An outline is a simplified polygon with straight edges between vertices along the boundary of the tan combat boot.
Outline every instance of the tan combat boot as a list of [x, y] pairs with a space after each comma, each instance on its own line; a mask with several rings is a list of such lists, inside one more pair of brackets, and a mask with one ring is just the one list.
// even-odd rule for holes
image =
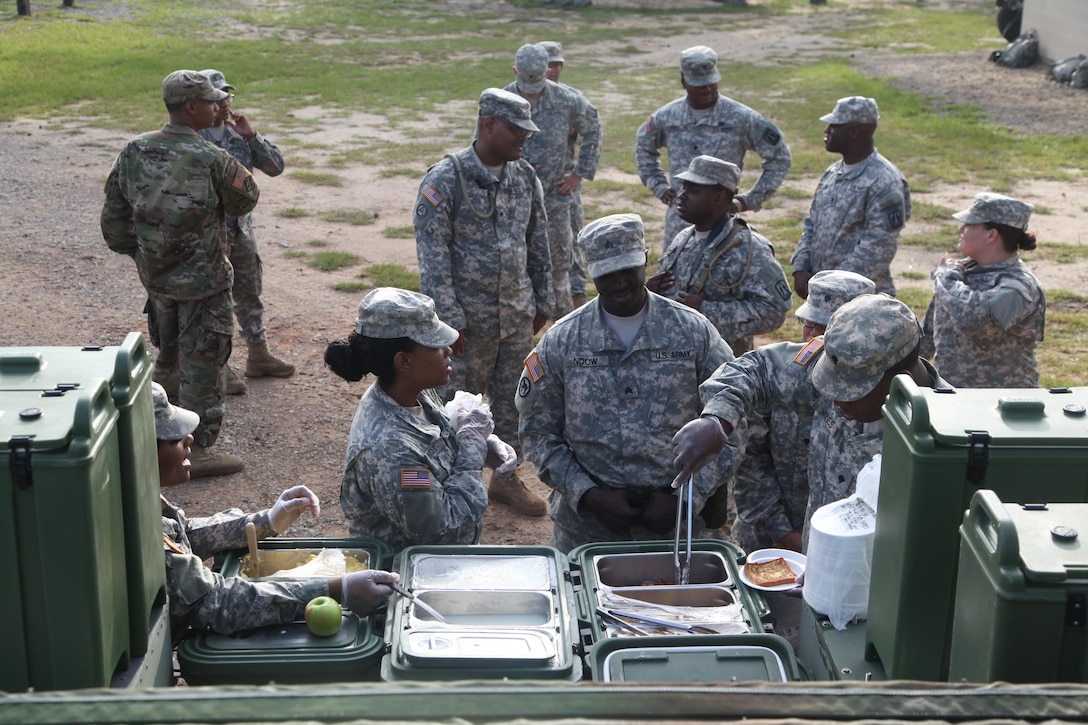
[[189, 458], [191, 464], [190, 473], [190, 479], [214, 476], [230, 475], [242, 471], [245, 463], [238, 457], [231, 454], [215, 454], [204, 448], [193, 445]]
[[489, 484], [488, 491], [489, 502], [507, 504], [523, 515], [537, 517], [545, 515], [548, 509], [546, 501], [527, 489], [515, 472], [499, 477], [493, 473]]
[[247, 393], [247, 385], [229, 365], [223, 366], [225, 379], [224, 384], [224, 390], [227, 395], [239, 395]]
[[256, 378], [268, 376], [275, 377], [291, 377], [295, 371], [295, 366], [273, 356], [268, 348], [267, 341], [261, 341], [256, 343], [247, 342], [248, 350], [248, 355], [246, 367], [244, 373], [246, 377]]

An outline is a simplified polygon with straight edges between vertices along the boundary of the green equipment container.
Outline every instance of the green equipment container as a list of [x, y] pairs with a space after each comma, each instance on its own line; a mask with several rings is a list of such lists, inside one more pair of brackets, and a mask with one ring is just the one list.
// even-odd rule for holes
[[[177, 656], [183, 678], [192, 685], [253, 684], [297, 684], [377, 680], [380, 661], [386, 647], [382, 638], [384, 610], [380, 610], [373, 615], [361, 618], [345, 610], [339, 631], [329, 638], [312, 635], [304, 620], [250, 629], [229, 636], [208, 631], [195, 632], [177, 645]], [[276, 570], [298, 567], [325, 549], [341, 549], [349, 561], [348, 571], [369, 568], [383, 568], [393, 552], [384, 542], [365, 539], [271, 538], [258, 543], [261, 576], [253, 576], [252, 564], [246, 551], [227, 552], [220, 572], [226, 577], [242, 576], [253, 581], [264, 581]]]
[[865, 659], [879, 659], [889, 678], [939, 681], [947, 679], [959, 545], [959, 527], [974, 492], [982, 488], [994, 490], [1002, 501], [1020, 503], [1088, 501], [1088, 388], [1012, 390], [963, 389], [958, 391], [921, 389], [907, 376], [896, 376], [884, 409], [883, 455], [869, 601]]
[[569, 573], [563, 553], [551, 547], [511, 546], [409, 546], [394, 558], [402, 586], [443, 616], [443, 623], [404, 596], [392, 595], [385, 633], [391, 649], [382, 660], [381, 678], [389, 682], [412, 681], [489, 680], [512, 682], [522, 680], [578, 681], [583, 676]]
[[7, 691], [65, 689], [108, 686], [115, 671], [129, 665], [129, 624], [116, 411], [107, 381], [99, 379], [53, 396], [30, 390], [0, 391], [0, 529], [7, 540], [0, 554], [0, 569], [8, 576], [0, 603], [0, 640], [5, 644], [0, 665], [0, 689]]
[[693, 683], [758, 681], [771, 682], [802, 680], [791, 645], [784, 639], [774, 634], [743, 634], [745, 635], [662, 636], [628, 639], [615, 638], [602, 640], [593, 645], [587, 653], [593, 680], [603, 682], [672, 682]]
[[[745, 558], [744, 551], [730, 542], [706, 539], [692, 541], [689, 585], [679, 585], [674, 582], [675, 571], [672, 541], [603, 542], [578, 546], [568, 554], [578, 610], [582, 646], [587, 650], [596, 643], [610, 638], [610, 633], [618, 635], [633, 632], [628, 626], [625, 633], [617, 630], [615, 618], [608, 613], [616, 611], [655, 616], [655, 605], [696, 608], [703, 615], [693, 620], [715, 622], [696, 632], [711, 632], [700, 636], [723, 636], [737, 632], [737, 627], [727, 627], [735, 621], [741, 632], [762, 634], [770, 617], [770, 611], [764, 598], [739, 582], [738, 566]], [[668, 626], [646, 624], [627, 618], [639, 630], [659, 636], [670, 631]], [[667, 616], [654, 617], [681, 624], [691, 623], [691, 619]], [[720, 631], [723, 625], [731, 631]]]
[[888, 679], [880, 662], [868, 661], [863, 657], [867, 622], [849, 622], [843, 630], [837, 630], [825, 615], [815, 613], [807, 603], [802, 603], [800, 630], [798, 646], [798, 657], [815, 681], [882, 681]]
[[165, 602], [165, 568], [163, 563], [161, 517], [154, 415], [151, 391], [152, 366], [145, 339], [140, 332], [129, 333], [120, 346], [5, 348], [0, 351], [0, 390], [38, 390], [48, 395], [86, 387], [90, 380], [103, 377], [108, 381], [114, 404], [119, 414], [117, 430], [121, 469], [121, 488], [129, 606], [129, 651], [134, 658], [147, 653], [153, 610]]
[[976, 491], [961, 528], [962, 540], [950, 655], [949, 680], [977, 682], [1088, 682], [1088, 553], [1081, 535], [1088, 536], [1088, 504], [1055, 504], [1028, 506], [1003, 504], [993, 490]]

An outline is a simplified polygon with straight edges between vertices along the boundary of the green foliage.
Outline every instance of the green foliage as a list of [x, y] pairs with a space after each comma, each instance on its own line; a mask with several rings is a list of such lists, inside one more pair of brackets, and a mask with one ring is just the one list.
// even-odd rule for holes
[[308, 246], [318, 248], [323, 248], [328, 246], [328, 242], [324, 240], [320, 239], [314, 239], [307, 242], [306, 243]]
[[360, 260], [358, 256], [347, 252], [329, 250], [331, 251], [322, 251], [314, 253], [308, 263], [310, 267], [323, 271], [333, 271], [358, 264]]
[[292, 171], [287, 174], [295, 180], [305, 183], [317, 186], [339, 187], [343, 185], [342, 179], [335, 174], [324, 172], [296, 171]]
[[395, 287], [420, 292], [420, 282], [418, 273], [396, 264], [375, 264], [364, 269], [360, 277], [369, 279], [372, 287]]
[[291, 259], [300, 259], [309, 258], [310, 253], [302, 250], [289, 250], [284, 253], [284, 257]]
[[277, 216], [284, 218], [302, 218], [310, 215], [309, 211], [295, 207], [287, 207], [289, 208], [282, 209], [277, 212]]
[[392, 239], [414, 239], [414, 227], [410, 225], [406, 226], [402, 226], [388, 227], [383, 230], [383, 236]]
[[355, 226], [366, 226], [374, 223], [374, 217], [368, 212], [360, 210], [340, 209], [323, 210], [319, 215], [322, 220], [333, 223], [338, 223], [349, 224]]

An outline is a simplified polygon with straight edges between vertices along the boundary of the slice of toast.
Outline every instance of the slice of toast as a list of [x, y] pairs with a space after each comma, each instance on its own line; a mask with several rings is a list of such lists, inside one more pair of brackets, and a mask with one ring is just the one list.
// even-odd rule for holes
[[761, 587], [772, 587], [787, 584], [795, 584], [797, 576], [784, 558], [780, 557], [765, 562], [757, 563], [746, 563], [744, 567], [746, 575], [751, 582]]

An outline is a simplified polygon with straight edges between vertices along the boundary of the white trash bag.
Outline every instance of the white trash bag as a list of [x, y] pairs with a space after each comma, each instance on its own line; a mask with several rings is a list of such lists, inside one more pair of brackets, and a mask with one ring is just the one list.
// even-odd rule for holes
[[834, 627], [842, 631], [850, 621], [867, 618], [873, 543], [875, 534], [877, 499], [880, 476], [881, 455], [877, 454], [858, 474], [855, 494], [817, 509], [811, 520], [803, 597], [812, 609], [827, 616]]

